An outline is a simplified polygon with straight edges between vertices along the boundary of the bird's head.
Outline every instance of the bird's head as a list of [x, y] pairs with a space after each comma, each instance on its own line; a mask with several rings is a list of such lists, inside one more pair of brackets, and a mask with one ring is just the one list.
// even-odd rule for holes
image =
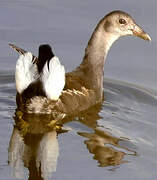
[[151, 39], [149, 35], [145, 32], [144, 32], [142, 28], [136, 24], [136, 23], [130, 15], [124, 12], [120, 11], [114, 11], [108, 14], [107, 14], [103, 20], [104, 21], [103, 25], [106, 32], [112, 33], [114, 35], [118, 37], [130, 35], [136, 36], [148, 41], [151, 41]]

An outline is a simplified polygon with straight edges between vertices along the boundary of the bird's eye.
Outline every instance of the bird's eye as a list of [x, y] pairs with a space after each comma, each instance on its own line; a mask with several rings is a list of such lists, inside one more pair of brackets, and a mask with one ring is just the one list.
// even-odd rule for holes
[[126, 20], [124, 19], [119, 19], [119, 23], [122, 24], [126, 24]]

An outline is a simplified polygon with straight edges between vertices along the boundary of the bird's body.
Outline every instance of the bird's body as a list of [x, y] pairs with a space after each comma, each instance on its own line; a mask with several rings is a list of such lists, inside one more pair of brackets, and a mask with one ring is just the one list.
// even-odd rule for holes
[[[22, 93], [18, 93], [17, 97], [17, 101], [20, 108], [24, 111], [28, 113], [37, 113], [52, 114], [55, 120], [56, 119], [62, 118], [68, 115], [72, 115], [85, 110], [94, 105], [102, 102], [103, 98], [103, 70], [106, 57], [109, 50], [111, 46], [119, 37], [129, 35], [133, 35], [138, 36], [146, 40], [150, 40], [150, 38], [140, 27], [136, 25], [133, 19], [127, 14], [121, 11], [114, 11], [103, 18], [98, 24], [91, 37], [85, 50], [85, 54], [82, 63], [73, 71], [65, 74], [65, 85], [59, 97], [54, 99], [47, 95], [43, 87], [45, 86], [45, 82], [38, 79], [31, 83]], [[22, 53], [26, 51], [20, 50], [16, 46], [12, 45], [13, 48]], [[41, 74], [43, 68], [45, 67], [46, 63], [43, 63], [42, 67], [38, 73]], [[40, 64], [40, 60], [36, 58], [36, 64]], [[47, 63], [52, 62], [49, 59]], [[54, 84], [52, 88], [56, 85]]]

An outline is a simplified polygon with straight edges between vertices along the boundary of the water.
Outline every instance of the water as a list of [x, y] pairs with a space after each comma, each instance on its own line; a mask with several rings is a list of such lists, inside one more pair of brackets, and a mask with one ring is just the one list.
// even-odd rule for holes
[[[12, 179], [12, 176], [21, 177], [27, 180], [28, 170], [22, 166], [27, 166], [30, 172], [35, 172], [33, 163], [28, 165], [29, 159], [31, 154], [38, 149], [39, 161], [43, 165], [42, 174], [45, 178], [52, 175], [53, 179], [58, 179], [62, 178], [69, 179], [80, 179], [80, 177], [90, 179], [104, 179], [104, 177], [112, 179], [141, 179], [153, 179], [157, 176], [156, 169], [156, 152], [157, 144], [156, 137], [156, 110], [157, 100], [155, 95], [149, 91], [135, 86], [106, 79], [104, 85], [106, 99], [101, 106], [96, 106], [81, 114], [72, 121], [71, 119], [65, 120], [63, 127], [59, 127], [55, 132], [48, 124], [51, 122], [51, 117], [46, 116], [38, 117], [31, 116], [23, 117], [24, 120], [20, 119], [21, 114], [13, 120], [12, 116], [16, 107], [15, 102], [15, 89], [13, 81], [13, 75], [1, 74], [1, 91], [0, 89], [1, 105], [1, 129], [0, 133], [1, 141], [1, 160], [0, 167], [1, 179]], [[34, 173], [30, 179], [42, 179]], [[10, 167], [7, 162], [8, 158], [8, 146], [9, 148], [9, 155]], [[25, 137], [23, 141], [21, 134]], [[56, 131], [59, 133], [57, 138]]]
[[[23, 177], [28, 180], [29, 172], [32, 179], [42, 179], [38, 173], [34, 162], [29, 155], [38, 152], [37, 167], [39, 167], [43, 177], [51, 179], [100, 179], [123, 180], [127, 179], [146, 180], [153, 180], [157, 177], [156, 166], [157, 168], [156, 155], [157, 143], [156, 136], [157, 128], [156, 121], [157, 113], [156, 109], [157, 103], [156, 66], [157, 68], [156, 53], [156, 26], [155, 22], [156, 12], [156, 2], [152, 0], [148, 1], [141, 1], [137, 4], [135, 0], [131, 1], [114, 1], [112, 0], [107, 3], [101, 0], [93, 1], [76, 2], [69, 0], [62, 2], [45, 0], [47, 1], [16, 1], [1, 1], [0, 4], [1, 15], [0, 20], [0, 48], [1, 52], [0, 57], [0, 120], [1, 124], [0, 129], [0, 179], [5, 180], [16, 179], [16, 177]], [[12, 42], [21, 47], [32, 52], [37, 55], [38, 44], [47, 42], [51, 44], [57, 56], [59, 56], [68, 71], [74, 68], [79, 64], [84, 53], [84, 49], [91, 34], [99, 19], [112, 9], [121, 9], [130, 13], [136, 20], [151, 36], [153, 40], [151, 44], [136, 38], [130, 37], [121, 39], [114, 44], [108, 56], [105, 68], [105, 79], [104, 86], [105, 100], [101, 106], [94, 107], [74, 118], [74, 120], [70, 119], [63, 122], [63, 126], [59, 126], [54, 131], [51, 122], [51, 117], [25, 117], [18, 113], [18, 117], [14, 115], [16, 107], [15, 100], [16, 93], [14, 81], [14, 71], [17, 55], [8, 46], [8, 42]], [[21, 139], [21, 133], [25, 138]], [[9, 150], [9, 160], [8, 158], [8, 149]], [[8, 160], [11, 162], [8, 166]]]

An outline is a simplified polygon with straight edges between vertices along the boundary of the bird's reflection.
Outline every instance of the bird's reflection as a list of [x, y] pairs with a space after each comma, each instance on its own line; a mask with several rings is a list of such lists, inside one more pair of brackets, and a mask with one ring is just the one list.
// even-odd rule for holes
[[[58, 135], [61, 133], [68, 132], [68, 130], [64, 129], [64, 124], [70, 121], [77, 121], [82, 124], [83, 124], [91, 129], [91, 132], [78, 132], [78, 136], [85, 138], [84, 143], [91, 154], [93, 154], [93, 159], [98, 161], [99, 166], [104, 167], [112, 166], [116, 166], [124, 163], [124, 156], [129, 154], [128, 151], [131, 152], [128, 148], [122, 147], [119, 143], [122, 139], [114, 136], [110, 133], [105, 130], [105, 128], [99, 127], [97, 121], [102, 118], [99, 114], [103, 105], [99, 104], [83, 112], [74, 116], [75, 117], [70, 117], [61, 121], [56, 121], [51, 118], [51, 115], [36, 115], [24, 114], [17, 109], [14, 117], [15, 123], [9, 146], [9, 164], [13, 167], [14, 171], [14, 176], [18, 178], [24, 177], [24, 167], [28, 168], [29, 172], [29, 180], [38, 179], [46, 179], [52, 175], [56, 170], [57, 165], [57, 161], [59, 154]], [[132, 151], [132, 155], [136, 155], [136, 152]]]
[[100, 104], [96, 106], [91, 108], [82, 115], [85, 115], [81, 118], [80, 119], [81, 122], [85, 124], [89, 127], [93, 127], [92, 128], [94, 131], [90, 133], [84, 132], [78, 132], [79, 135], [86, 138], [87, 140], [84, 141], [84, 143], [89, 151], [90, 153], [94, 155], [93, 159], [98, 161], [100, 167], [114, 166], [119, 165], [123, 163], [124, 163], [128, 162], [123, 160], [123, 159], [125, 155], [136, 155], [136, 152], [127, 148], [128, 147], [120, 146], [119, 143], [121, 141], [126, 141], [126, 139], [118, 138], [114, 136], [110, 133], [102, 128], [98, 126], [97, 121], [98, 120], [102, 118], [99, 114], [100, 110], [101, 112], [102, 105]]
[[[90, 153], [94, 154], [94, 155], [93, 159], [97, 160], [99, 162], [99, 166], [103, 167], [108, 166], [113, 166], [118, 165], [124, 163], [123, 158], [125, 154], [125, 152], [118, 150], [117, 151], [114, 147], [120, 146], [118, 144], [119, 139], [99, 129], [94, 129], [96, 130], [92, 133], [83, 133], [79, 132], [78, 134], [84, 137], [88, 138], [89, 139], [84, 141]], [[111, 145], [113, 146], [110, 146]]]
[[66, 131], [62, 130], [61, 125], [56, 125], [56, 121], [51, 120], [51, 116], [46, 115], [39, 116], [24, 114], [20, 111], [17, 110], [14, 119], [16, 124], [15, 124], [12, 135], [10, 141], [8, 151], [8, 158], [10, 166], [13, 167], [13, 172], [15, 177], [20, 178], [24, 178], [24, 167], [27, 167], [29, 171], [29, 179], [47, 179], [52, 173], [56, 171], [57, 161], [59, 153], [59, 149], [57, 135]]

